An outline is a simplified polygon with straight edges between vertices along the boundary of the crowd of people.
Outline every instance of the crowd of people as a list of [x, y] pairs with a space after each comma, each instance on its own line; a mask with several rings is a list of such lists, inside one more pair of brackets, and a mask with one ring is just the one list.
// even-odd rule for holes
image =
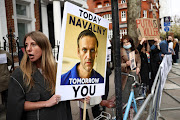
[[[177, 63], [179, 56], [178, 57], [179, 47], [178, 40], [169, 35], [166, 39], [161, 41], [160, 39], [154, 38], [154, 40], [146, 40], [146, 38], [142, 38], [137, 46], [137, 48], [133, 47], [135, 46], [133, 40], [128, 36], [124, 36], [121, 41], [121, 62], [122, 72], [124, 72], [129, 73], [138, 77], [137, 80], [139, 80], [139, 81], [143, 87], [142, 88], [143, 94], [146, 94], [150, 93], [154, 80], [160, 64], [164, 56], [164, 55], [168, 55], [172, 54], [173, 63], [171, 64]], [[122, 92], [123, 103], [125, 103], [129, 100], [128, 99], [130, 93], [131, 85], [133, 81], [128, 76], [128, 80], [127, 81], [127, 76], [123, 76], [122, 74], [122, 86], [123, 94]], [[129, 58], [129, 53], [133, 51], [135, 51], [136, 69], [130, 69], [131, 60]], [[137, 93], [135, 90], [135, 96], [141, 94], [142, 94], [142, 93]], [[134, 70], [134, 74], [133, 72]]]
[[[53, 57], [51, 45], [47, 37], [42, 33], [37, 31], [33, 31], [25, 35], [24, 40], [24, 46], [25, 50], [19, 68], [16, 68], [10, 76], [7, 66], [11, 64], [11, 58], [7, 52], [0, 50], [0, 54], [5, 54], [6, 60], [0, 64], [0, 68], [2, 72], [0, 76], [5, 76], [0, 78], [0, 93], [8, 90], [7, 110], [7, 120], [33, 120], [37, 119], [48, 120], [52, 119], [55, 120], [72, 120], [70, 101], [61, 101], [61, 95], [55, 95], [55, 89], [56, 79], [57, 65]], [[150, 91], [157, 72], [164, 55], [168, 54], [172, 54], [173, 64], [177, 63], [179, 58], [178, 54], [179, 48], [178, 39], [168, 36], [165, 40], [161, 40], [155, 37], [154, 40], [147, 40], [144, 38], [141, 39], [136, 47], [133, 40], [130, 36], [126, 35], [120, 40], [121, 47], [120, 50], [121, 64], [121, 68], [122, 72], [127, 73], [134, 75], [139, 82]], [[83, 53], [84, 51], [84, 46], [81, 52], [81, 48], [83, 45], [87, 47], [86, 51], [91, 51], [93, 59], [96, 57], [96, 53], [98, 45], [98, 41], [95, 35], [91, 31], [87, 30], [85, 32], [89, 33], [78, 37], [78, 52], [81, 60], [76, 66], [76, 71], [81, 67], [84, 71], [79, 71], [77, 73], [79, 77], [86, 75], [91, 78], [91, 72], [85, 72], [88, 71], [92, 71], [93, 65], [90, 67], [83, 66], [83, 62], [87, 56]], [[122, 75], [122, 99], [123, 103], [127, 102], [129, 95], [132, 82], [133, 84], [133, 79], [125, 75]], [[102, 96], [103, 101], [107, 99], [109, 88], [109, 77], [111, 74], [112, 67], [111, 67], [110, 63], [107, 63], [106, 74], [106, 79], [105, 94], [106, 95]], [[90, 107], [93, 111], [94, 118], [98, 116], [102, 110], [105, 110], [105, 108], [101, 109], [99, 103]], [[131, 52], [135, 52], [135, 68], [131, 69], [132, 60], [131, 62], [130, 57]], [[88, 96], [84, 99], [77, 99], [80, 105], [85, 99], [88, 105], [91, 98]], [[94, 46], [92, 51], [91, 46], [84, 45], [87, 41], [89, 44], [90, 40]], [[80, 108], [80, 112], [83, 112], [83, 108]], [[85, 119], [89, 119], [88, 115]]]

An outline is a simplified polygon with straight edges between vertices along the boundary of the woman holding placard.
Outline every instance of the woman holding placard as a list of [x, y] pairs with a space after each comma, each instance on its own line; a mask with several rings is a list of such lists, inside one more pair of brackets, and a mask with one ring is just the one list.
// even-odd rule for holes
[[7, 120], [72, 120], [71, 110], [69, 101], [60, 101], [60, 95], [54, 95], [55, 91], [56, 77], [56, 70], [57, 68], [56, 63], [52, 54], [52, 51], [50, 43], [47, 37], [42, 33], [37, 31], [33, 31], [25, 35], [24, 40], [24, 44], [25, 50], [24, 55], [19, 68], [16, 69], [12, 74], [10, 78], [9, 86], [8, 91], [8, 101], [7, 116]]
[[[131, 74], [136, 76], [137, 78], [136, 80], [138, 80], [138, 77], [140, 70], [141, 64], [141, 60], [139, 54], [139, 53], [135, 48], [135, 46], [132, 38], [126, 35], [124, 36], [123, 37], [121, 41], [121, 71], [125, 73]], [[122, 94], [123, 98], [122, 99], [123, 103], [125, 103], [129, 100], [128, 99], [130, 93], [131, 85], [134, 81], [132, 80], [134, 79], [125, 75], [122, 75], [122, 88], [123, 92]], [[135, 94], [136, 96], [136, 92], [135, 90]]]

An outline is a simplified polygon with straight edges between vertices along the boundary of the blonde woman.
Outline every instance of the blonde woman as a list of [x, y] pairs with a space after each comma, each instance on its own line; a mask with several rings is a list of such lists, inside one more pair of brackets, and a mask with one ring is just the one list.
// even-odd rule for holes
[[10, 81], [8, 91], [8, 103], [7, 116], [7, 120], [72, 120], [70, 105], [70, 101], [63, 101], [59, 102], [61, 97], [58, 95], [54, 95], [55, 91], [56, 75], [56, 70], [57, 68], [56, 63], [52, 54], [52, 51], [50, 43], [47, 37], [42, 33], [37, 31], [33, 31], [25, 35], [24, 42], [25, 51], [21, 63], [20, 68], [18, 68], [11, 74]]

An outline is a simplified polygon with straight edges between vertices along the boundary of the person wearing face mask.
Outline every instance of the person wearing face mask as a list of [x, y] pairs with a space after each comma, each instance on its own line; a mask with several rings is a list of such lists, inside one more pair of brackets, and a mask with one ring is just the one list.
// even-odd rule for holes
[[167, 55], [170, 54], [168, 55], [173, 54], [173, 52], [169, 52], [168, 50], [169, 44], [172, 40], [172, 36], [168, 35], [170, 36], [167, 36], [166, 40], [161, 41], [159, 45], [160, 45], [160, 47], [161, 53], [160, 51], [161, 61], [163, 57], [163, 56], [167, 54]]
[[[139, 53], [135, 48], [135, 47], [132, 37], [131, 39], [128, 35], [124, 35], [121, 41], [121, 69], [121, 73], [122, 72], [134, 75], [136, 76], [136, 80], [138, 80], [138, 76], [140, 71], [141, 63], [141, 61]], [[122, 80], [121, 78], [122, 86], [122, 91], [123, 89], [122, 96], [122, 102], [125, 103], [129, 100], [128, 99], [129, 96], [132, 83], [134, 82], [132, 77], [129, 77], [125, 75], [122, 75]], [[130, 65], [131, 63], [129, 59], [129, 53], [133, 51], [135, 51], [135, 56], [136, 68], [133, 70], [130, 69]], [[137, 90], [135, 90], [135, 97], [137, 94]]]

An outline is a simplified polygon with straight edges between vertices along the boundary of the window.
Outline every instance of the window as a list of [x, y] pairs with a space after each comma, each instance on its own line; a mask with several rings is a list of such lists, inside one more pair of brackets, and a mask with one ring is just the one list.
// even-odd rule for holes
[[102, 17], [106, 19], [110, 22], [112, 22], [112, 14], [106, 14], [102, 16]]
[[107, 7], [111, 5], [109, 3], [105, 3], [106, 8]]
[[122, 11], [121, 14], [121, 21], [126, 21], [126, 11]]
[[96, 8], [102, 8], [102, 5], [100, 4], [96, 6], [98, 7]]
[[111, 30], [113, 29], [109, 30], [108, 39], [111, 40], [113, 36], [113, 31]]
[[122, 29], [124, 30], [120, 30], [120, 38], [121, 40], [123, 36], [126, 35], [127, 35], [127, 29]]
[[14, 16], [15, 24], [15, 32], [17, 37], [18, 35], [19, 39], [19, 43], [20, 47], [23, 46], [23, 39], [26, 33], [30, 32], [31, 31], [35, 30], [35, 20], [34, 16], [35, 18], [34, 11], [34, 1], [20, 0], [22, 1], [13, 1], [14, 14], [13, 18]]
[[143, 10], [143, 18], [147, 18], [147, 10]]
[[22, 15], [27, 16], [27, 14], [26, 5], [24, 5], [16, 4], [16, 11], [17, 15]]
[[121, 4], [126, 3], [126, 0], [121, 0]]
[[23, 46], [24, 43], [23, 42], [24, 37], [27, 32], [27, 24], [25, 23], [17, 23], [18, 27], [18, 31], [19, 43], [20, 46]]

